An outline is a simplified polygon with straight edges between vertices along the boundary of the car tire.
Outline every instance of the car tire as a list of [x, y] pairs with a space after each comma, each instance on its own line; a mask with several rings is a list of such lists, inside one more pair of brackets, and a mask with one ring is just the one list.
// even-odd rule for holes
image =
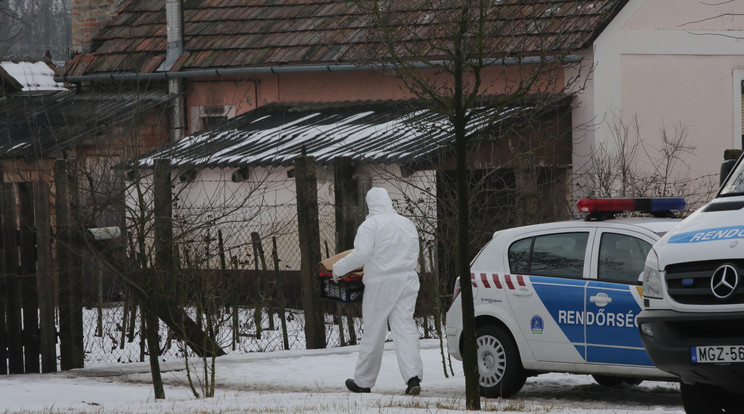
[[622, 377], [611, 376], [601, 375], [592, 375], [595, 381], [600, 385], [607, 387], [615, 387], [623, 383], [625, 379]]
[[622, 380], [625, 382], [625, 383], [632, 386], [639, 385], [643, 382], [643, 379], [630, 377], [627, 377]]
[[687, 414], [707, 414], [730, 413], [739, 413], [744, 412], [744, 395], [732, 393], [721, 388], [710, 385], [702, 384], [689, 384], [681, 383], [680, 387], [684, 409]]
[[480, 392], [481, 396], [489, 398], [508, 398], [516, 394], [523, 386], [527, 377], [526, 373], [522, 366], [518, 349], [510, 333], [503, 327], [492, 325], [484, 325], [477, 328], [477, 349]]

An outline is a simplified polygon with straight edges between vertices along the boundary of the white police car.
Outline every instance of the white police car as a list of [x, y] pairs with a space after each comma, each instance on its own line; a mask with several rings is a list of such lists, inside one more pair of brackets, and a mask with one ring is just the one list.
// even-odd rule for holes
[[[671, 379], [675, 377], [654, 367], [641, 342], [636, 319], [642, 308], [640, 279], [647, 254], [653, 243], [681, 220], [670, 218], [672, 210], [682, 210], [685, 205], [684, 199], [676, 198], [638, 199], [579, 199], [579, 211], [588, 212], [587, 219], [533, 225], [498, 231], [472, 261], [470, 279], [473, 289], [481, 395], [488, 397], [510, 397], [520, 390], [528, 376], [549, 372], [591, 374], [602, 385], [614, 385], [624, 382], [636, 384], [645, 379]], [[447, 314], [447, 339], [449, 354], [461, 361], [462, 314], [458, 280], [455, 287], [454, 300]], [[660, 217], [614, 218], [614, 212], [645, 211]]]

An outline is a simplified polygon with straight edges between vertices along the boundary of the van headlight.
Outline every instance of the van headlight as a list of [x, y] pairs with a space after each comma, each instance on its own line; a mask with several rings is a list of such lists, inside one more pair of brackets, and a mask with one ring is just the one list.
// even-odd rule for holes
[[662, 279], [661, 272], [659, 268], [659, 264], [658, 255], [652, 247], [649, 252], [646, 259], [644, 267], [643, 286], [643, 297], [650, 298], [661, 299], [663, 298], [662, 285]]

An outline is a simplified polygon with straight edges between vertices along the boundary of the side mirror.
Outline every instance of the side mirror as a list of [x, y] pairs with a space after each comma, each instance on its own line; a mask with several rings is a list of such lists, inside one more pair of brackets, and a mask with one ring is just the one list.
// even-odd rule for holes
[[720, 169], [719, 186], [722, 185], [732, 170], [735, 165], [737, 160], [731, 159], [724, 161], [721, 165]]

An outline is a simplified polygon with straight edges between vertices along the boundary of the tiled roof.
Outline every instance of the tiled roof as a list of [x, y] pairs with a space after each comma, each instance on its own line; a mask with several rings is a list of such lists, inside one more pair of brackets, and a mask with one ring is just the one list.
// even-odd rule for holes
[[68, 150], [96, 137], [100, 133], [116, 125], [134, 118], [139, 114], [172, 98], [163, 92], [133, 93], [79, 93], [64, 91], [44, 95], [14, 94], [0, 97], [0, 152], [2, 158], [19, 158], [34, 159], [59, 156], [61, 151]]
[[[182, 56], [171, 70], [183, 70], [309, 64], [330, 64], [378, 61], [385, 53], [368, 27], [367, 19], [349, 0], [184, 0], [184, 30], [186, 55]], [[486, 30], [491, 31], [486, 48], [500, 58], [508, 54], [558, 50], [577, 50], [586, 48], [628, 0], [492, 0]], [[119, 13], [94, 39], [95, 51], [77, 56], [66, 65], [65, 75], [72, 76], [100, 73], [150, 73], [156, 71], [165, 58], [166, 40], [165, 0], [126, 0], [120, 7]], [[433, 4], [448, 4], [419, 0], [392, 0], [402, 10], [395, 15], [401, 28], [414, 29], [416, 38], [436, 39], [442, 28], [437, 17], [448, 13], [434, 8]], [[416, 58], [441, 58], [431, 43], [414, 45]]]
[[[304, 103], [297, 104], [271, 103], [232, 119], [222, 126], [206, 132], [187, 137], [176, 143], [146, 156], [140, 160], [141, 165], [149, 166], [158, 158], [170, 159], [174, 167], [223, 168], [249, 166], [270, 166], [290, 165], [304, 152], [309, 156], [313, 156], [319, 164], [330, 164], [338, 157], [348, 157], [360, 162], [371, 164], [421, 165], [433, 160], [454, 141], [454, 135], [445, 116], [420, 107], [411, 101], [377, 101], [373, 102]], [[534, 106], [527, 104], [499, 110], [494, 109], [486, 110], [475, 116], [468, 126], [468, 134], [490, 129], [537, 110]]]

